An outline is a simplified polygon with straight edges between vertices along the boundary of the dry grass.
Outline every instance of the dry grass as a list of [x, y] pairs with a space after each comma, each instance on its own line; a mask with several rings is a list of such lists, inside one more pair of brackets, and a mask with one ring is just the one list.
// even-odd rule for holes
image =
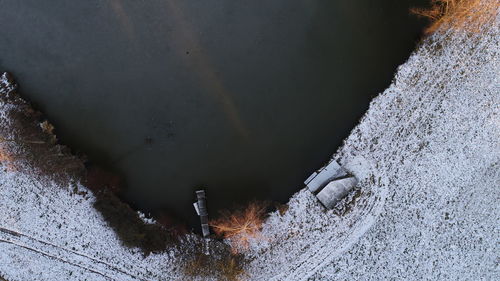
[[6, 168], [5, 169], [9, 171], [14, 171], [18, 169], [16, 169], [15, 160], [15, 155], [9, 151], [9, 149], [4, 146], [0, 143], [0, 165], [2, 165]]
[[13, 161], [13, 159], [11, 155], [4, 147], [0, 147], [0, 163], [3, 164], [7, 164]]
[[196, 255], [184, 265], [183, 269], [185, 276], [194, 277], [215, 277], [219, 280], [230, 281], [240, 281], [245, 276], [245, 272], [242, 267], [240, 258], [232, 255], [219, 259], [213, 257], [202, 253], [199, 253]]
[[21, 154], [20, 156], [18, 151], [16, 154], [14, 147], [16, 143], [23, 144], [41, 144], [45, 142], [39, 141], [33, 141], [17, 140], [7, 139], [0, 136], [0, 164], [4, 166], [7, 170], [12, 171], [17, 171], [16, 164], [16, 160], [19, 160], [23, 158]]
[[218, 261], [216, 267], [220, 273], [220, 277], [222, 280], [231, 281], [240, 281], [242, 276], [244, 276], [245, 273], [242, 266], [241, 267], [241, 262], [235, 257], [231, 257], [224, 261]]
[[237, 281], [242, 280], [247, 276], [244, 270], [244, 266], [246, 262], [244, 256], [232, 253], [229, 246], [216, 240], [211, 239], [207, 240], [204, 239], [192, 240], [185, 244], [180, 245], [179, 250], [185, 255], [181, 263], [183, 272], [187, 276], [186, 280], [195, 279], [201, 280], [210, 279], [229, 281]]
[[438, 30], [444, 30], [453, 29], [476, 33], [480, 32], [485, 25], [493, 23], [497, 15], [500, 5], [500, 1], [496, 0], [431, 0], [431, 7], [427, 9], [417, 8], [410, 9], [412, 13], [422, 17], [428, 18], [432, 23], [426, 28], [425, 33], [428, 34], [432, 33]]
[[288, 210], [289, 208], [290, 207], [286, 204], [284, 204], [276, 203], [275, 206], [276, 209], [280, 215], [280, 216], [284, 216]]
[[248, 207], [243, 210], [230, 213], [223, 213], [221, 218], [211, 221], [210, 224], [217, 235], [229, 240], [234, 253], [240, 253], [248, 249], [250, 241], [257, 239], [263, 239], [261, 232], [262, 227], [266, 214], [266, 204], [254, 202], [248, 205]]

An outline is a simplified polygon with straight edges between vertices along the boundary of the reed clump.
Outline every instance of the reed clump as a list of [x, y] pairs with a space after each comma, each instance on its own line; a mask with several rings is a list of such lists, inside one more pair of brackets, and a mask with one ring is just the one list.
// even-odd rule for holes
[[412, 8], [411, 12], [419, 16], [429, 19], [431, 22], [424, 32], [430, 34], [440, 30], [442, 31], [452, 29], [457, 30], [461, 30], [474, 33], [479, 33], [485, 25], [490, 24], [494, 22], [500, 7], [500, 2], [497, 0], [431, 0], [431, 8]]

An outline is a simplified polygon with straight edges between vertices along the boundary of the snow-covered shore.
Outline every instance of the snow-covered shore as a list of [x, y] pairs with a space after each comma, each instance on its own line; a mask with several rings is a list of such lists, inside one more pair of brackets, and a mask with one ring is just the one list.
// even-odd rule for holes
[[[288, 211], [284, 214], [273, 213], [264, 225], [262, 239], [253, 243], [247, 254], [250, 260], [246, 266], [247, 280], [371, 280], [375, 279], [500, 280], [499, 262], [500, 180], [500, 62], [500, 32], [497, 24], [480, 35], [469, 35], [458, 33], [438, 33], [425, 40], [404, 65], [399, 68], [391, 86], [372, 101], [368, 111], [334, 157], [360, 180], [361, 195], [346, 214], [339, 216], [322, 208], [308, 191], [302, 190], [290, 199]], [[94, 196], [73, 191], [86, 191], [85, 187], [78, 183], [59, 184], [5, 166], [0, 176], [0, 276], [10, 281], [27, 280], [186, 280], [179, 265], [179, 248], [143, 257], [139, 250], [126, 248], [93, 207]], [[8, 111], [17, 109], [3, 99], [0, 105], [0, 126], [5, 130], [12, 126]], [[0, 82], [0, 95], [6, 95], [13, 90], [5, 79]]]
[[274, 214], [265, 227], [265, 235], [272, 241], [269, 246], [255, 247], [253, 253], [256, 258], [250, 268], [255, 280], [371, 280], [375, 279], [500, 280], [498, 265], [499, 257], [500, 185], [500, 136], [499, 33], [497, 27], [477, 37], [450, 33], [437, 34], [426, 40], [404, 65], [400, 67], [392, 85], [383, 93], [373, 100], [367, 113], [334, 157], [360, 179], [362, 194], [351, 211], [342, 217], [323, 211], [308, 192], [304, 190], [292, 197], [286, 216]]

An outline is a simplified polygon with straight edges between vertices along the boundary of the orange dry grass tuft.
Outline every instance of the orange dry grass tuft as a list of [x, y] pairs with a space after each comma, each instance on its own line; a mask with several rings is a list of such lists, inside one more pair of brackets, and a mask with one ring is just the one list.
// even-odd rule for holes
[[261, 231], [266, 212], [266, 204], [254, 202], [249, 204], [246, 209], [232, 213], [223, 214], [222, 218], [211, 221], [210, 224], [217, 235], [229, 240], [231, 244], [232, 250], [234, 253], [238, 253], [248, 249], [250, 240], [257, 239], [262, 239]]
[[476, 33], [480, 32], [484, 25], [494, 22], [500, 6], [500, 2], [497, 0], [431, 0], [431, 7], [428, 9], [415, 8], [411, 9], [412, 13], [432, 20], [430, 26], [426, 28], [425, 33], [428, 34], [435, 32], [441, 27], [445, 30], [450, 29], [463, 30]]

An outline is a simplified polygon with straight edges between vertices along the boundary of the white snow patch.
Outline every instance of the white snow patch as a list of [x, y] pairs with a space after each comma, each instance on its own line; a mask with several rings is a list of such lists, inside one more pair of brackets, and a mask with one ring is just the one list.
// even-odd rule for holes
[[144, 223], [149, 224], [154, 224], [158, 223], [154, 219], [147, 216], [143, 213], [141, 211], [137, 211], [138, 216]]

